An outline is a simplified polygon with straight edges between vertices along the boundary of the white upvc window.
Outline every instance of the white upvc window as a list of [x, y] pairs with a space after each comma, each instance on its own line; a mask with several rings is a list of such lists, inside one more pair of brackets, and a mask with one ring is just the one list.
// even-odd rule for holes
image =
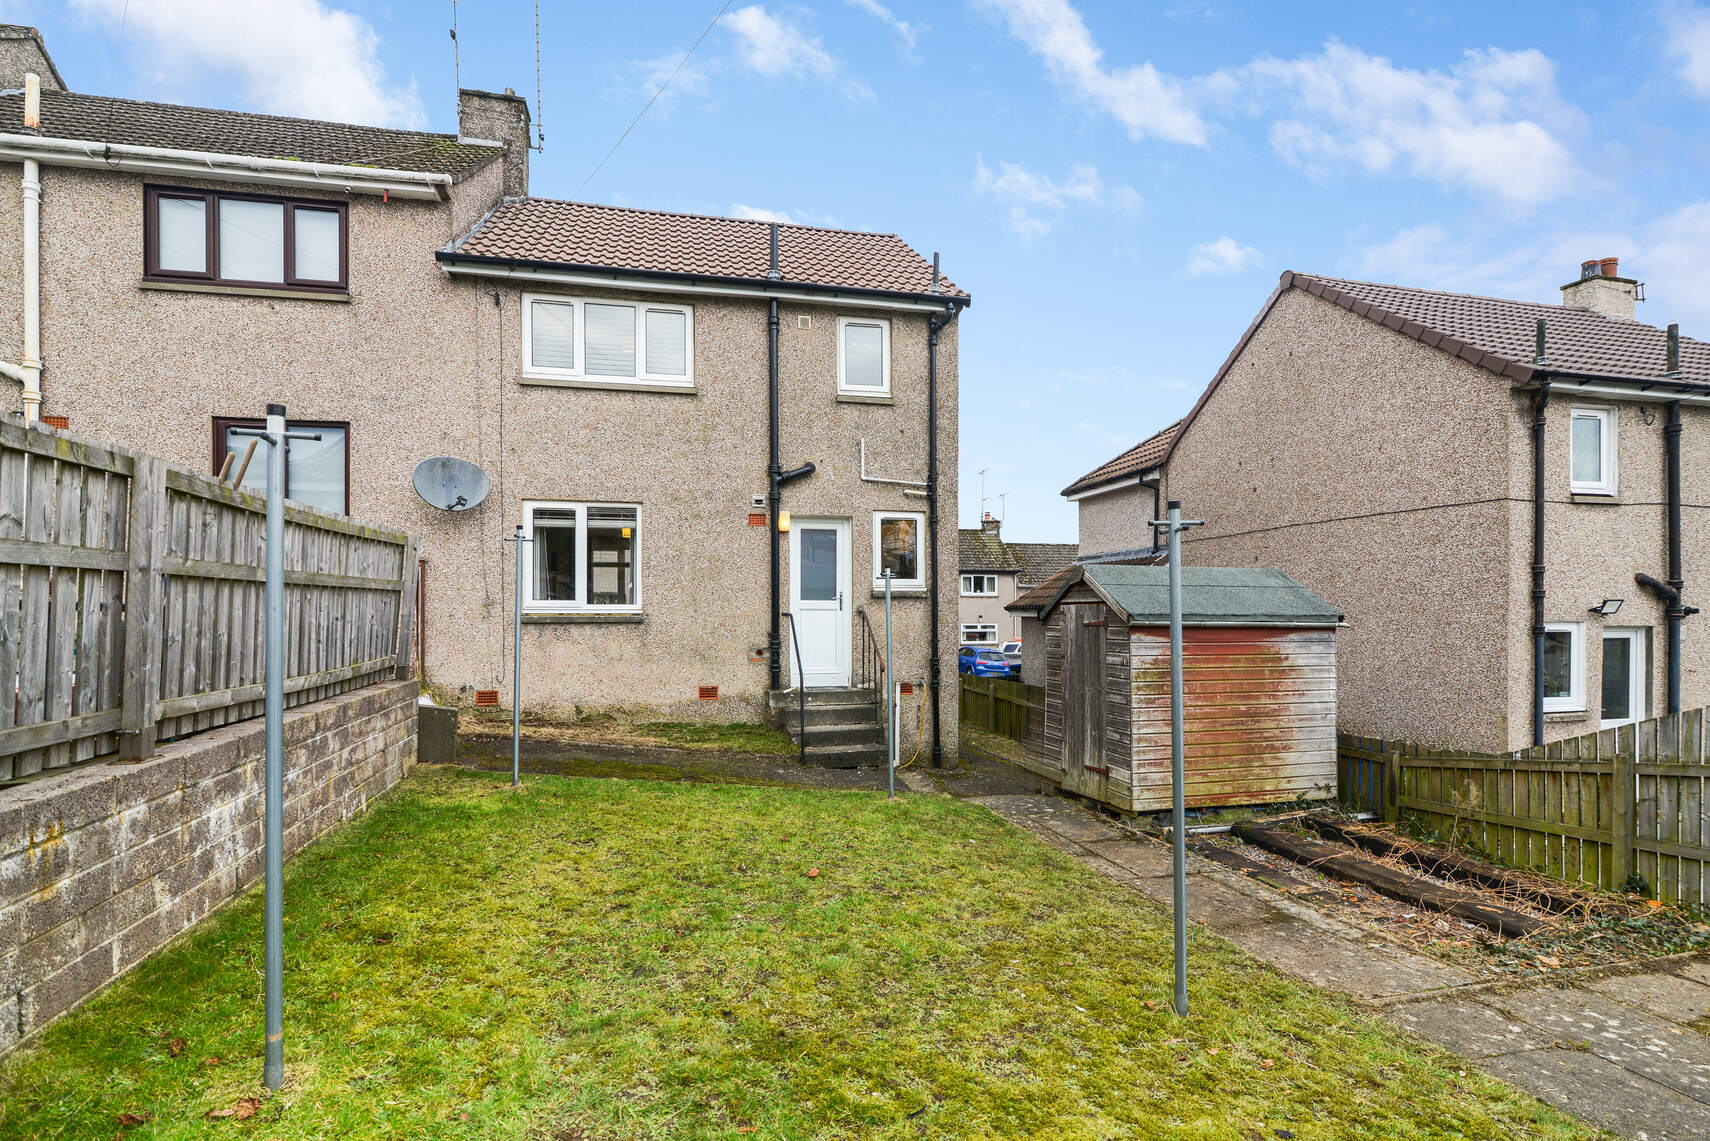
[[525, 379], [571, 381], [629, 387], [689, 388], [694, 386], [693, 308], [686, 306], [524, 293], [522, 300], [523, 375]]
[[1545, 623], [1544, 632], [1545, 643], [1541, 670], [1543, 677], [1543, 707], [1545, 712], [1581, 712], [1586, 709], [1585, 688], [1585, 625], [1578, 622]]
[[841, 395], [887, 397], [891, 395], [891, 329], [889, 320], [880, 318], [839, 317], [837, 325], [838, 337], [838, 391]]
[[961, 644], [973, 644], [978, 645], [995, 644], [997, 640], [997, 629], [995, 624], [981, 623], [961, 624]]
[[965, 574], [961, 576], [962, 582], [962, 595], [971, 597], [994, 596], [998, 593], [997, 576], [993, 575]]
[[638, 505], [555, 501], [523, 501], [523, 528], [526, 541], [523, 604], [524, 612], [541, 613], [613, 612], [634, 614], [641, 610]]
[[1576, 407], [1571, 410], [1570, 492], [1574, 494], [1615, 495], [1618, 489], [1617, 453], [1617, 417], [1614, 409], [1603, 407]]
[[910, 512], [875, 512], [873, 538], [874, 574], [874, 589], [884, 590], [884, 571], [891, 570], [891, 590], [924, 589], [924, 548], [925, 514]]

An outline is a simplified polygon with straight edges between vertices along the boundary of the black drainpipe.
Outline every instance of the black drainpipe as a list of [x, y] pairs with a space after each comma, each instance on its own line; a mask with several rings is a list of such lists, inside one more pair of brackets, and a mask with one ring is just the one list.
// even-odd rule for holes
[[[770, 615], [768, 649], [771, 689], [778, 690], [781, 682], [781, 559], [779, 522], [782, 486], [790, 481], [814, 473], [815, 465], [811, 462], [785, 472], [781, 467], [780, 444], [779, 305], [775, 298], [770, 300], [768, 320], [769, 432], [769, 460], [768, 467], [770, 522]], [[770, 225], [770, 256], [769, 281], [781, 280], [778, 238], [778, 225]]]
[[1158, 471], [1155, 475], [1155, 481], [1152, 485], [1153, 496], [1152, 527], [1151, 525], [1152, 538], [1151, 547], [1154, 552], [1158, 550], [1161, 527], [1155, 522], [1161, 518], [1161, 493], [1162, 473]]
[[[1547, 373], [1541, 373], [1541, 381], [1534, 397], [1532, 434], [1534, 471], [1532, 566], [1532, 627], [1534, 646], [1534, 687], [1532, 717], [1532, 742], [1534, 746], [1543, 746], [1545, 733], [1544, 708], [1545, 685], [1544, 662], [1546, 647], [1545, 624], [1545, 572], [1544, 553], [1545, 531], [1545, 437], [1546, 415], [1551, 386]], [[1545, 321], [1539, 318], [1536, 328], [1536, 364], [1541, 367], [1547, 363], [1545, 351]]]
[[[1666, 711], [1671, 715], [1680, 711], [1682, 695], [1682, 619], [1698, 611], [1683, 604], [1682, 536], [1680, 479], [1682, 429], [1679, 401], [1670, 401], [1665, 407], [1664, 427], [1668, 581], [1663, 583], [1646, 574], [1635, 575], [1638, 584], [1656, 593], [1665, 604], [1667, 652]], [[1678, 324], [1669, 324], [1667, 332], [1667, 375], [1672, 378], [1680, 377]]]

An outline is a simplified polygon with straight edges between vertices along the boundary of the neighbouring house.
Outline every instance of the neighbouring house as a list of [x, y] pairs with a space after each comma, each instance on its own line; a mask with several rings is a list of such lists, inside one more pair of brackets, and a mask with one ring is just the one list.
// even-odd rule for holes
[[997, 644], [1021, 637], [1020, 618], [1005, 609], [1022, 592], [1033, 588], [1075, 560], [1076, 544], [1006, 542], [1001, 535], [1001, 521], [984, 512], [980, 528], [958, 530], [958, 560], [960, 575], [960, 644]]
[[1555, 306], [1287, 272], [1187, 417], [1074, 482], [1063, 493], [1079, 506], [1082, 558], [1145, 559], [1156, 545], [1146, 521], [1159, 496], [1182, 501], [1186, 517], [1205, 520], [1183, 540], [1189, 565], [1277, 567], [1344, 609], [1349, 625], [1340, 638], [1339, 718], [1344, 731], [1489, 753], [1513, 750], [1710, 702], [1710, 645], [1688, 600], [1710, 563], [1710, 346], [1634, 319], [1641, 286], [1611, 258], [1584, 263]]
[[[288, 495], [420, 535], [425, 597], [421, 635], [428, 684], [459, 701], [509, 688], [516, 527], [524, 534], [523, 704], [534, 709], [632, 709], [659, 718], [751, 720], [766, 714], [769, 695], [797, 683], [856, 691], [848, 699], [872, 705], [875, 607], [882, 569], [893, 570], [897, 597], [896, 674], [919, 703], [951, 681], [933, 715], [907, 707], [899, 720], [954, 755], [956, 613], [947, 603], [958, 569], [939, 553], [938, 502], [956, 499], [958, 318], [970, 297], [897, 236], [575, 203], [529, 196], [529, 106], [512, 92], [461, 91], [457, 134], [397, 130], [111, 98], [66, 90], [33, 28], [0, 33], [0, 210], [21, 237], [0, 241], [0, 352], [9, 405], [29, 415], [215, 471], [269, 402], [323, 437], [289, 454]], [[477, 507], [449, 513], [427, 505], [411, 486], [417, 463], [454, 455], [486, 471], [492, 491]]]
[[[1182, 568], [1185, 797], [1190, 807], [1262, 804], [1334, 797], [1336, 781], [1337, 610], [1279, 570], [1196, 566]], [[1038, 612], [1045, 640], [1044, 719], [1021, 763], [1071, 791], [1130, 812], [1164, 811], [1171, 804], [1171, 691], [1169, 570], [1161, 566], [1097, 563], [1070, 567], [1047, 592]]]

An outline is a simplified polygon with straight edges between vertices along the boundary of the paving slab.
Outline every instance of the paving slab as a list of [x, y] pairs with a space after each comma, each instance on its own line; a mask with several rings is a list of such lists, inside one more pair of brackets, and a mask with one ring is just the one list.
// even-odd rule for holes
[[1545, 987], [1491, 997], [1493, 1007], [1529, 1024], [1567, 1044], [1579, 1046], [1597, 1056], [1710, 1105], [1710, 1039], [1599, 994], [1576, 988]]
[[1587, 982], [1586, 988], [1676, 1023], [1687, 1024], [1710, 1016], [1710, 986], [1681, 975], [1663, 971], [1607, 977]]
[[1428, 1040], [1453, 1051], [1475, 1059], [1550, 1046], [1553, 1042], [1548, 1035], [1524, 1022], [1510, 1017], [1472, 997], [1447, 997], [1394, 1006], [1388, 1016], [1394, 1022]]
[[1384, 946], [1364, 945], [1292, 918], [1285, 922], [1247, 924], [1218, 929], [1218, 933], [1250, 953], [1266, 960], [1281, 971], [1321, 987], [1376, 1002], [1463, 985], [1472, 981], [1469, 975], [1437, 961]]
[[1701, 1141], [1710, 1136], [1710, 1106], [1669, 1089], [1600, 1057], [1564, 1048], [1546, 1048], [1496, 1056], [1479, 1063], [1483, 1069], [1580, 1118], [1628, 1137], [1648, 1141]]
[[1671, 965], [1672, 972], [1693, 981], [1710, 986], [1710, 958], [1680, 962]]

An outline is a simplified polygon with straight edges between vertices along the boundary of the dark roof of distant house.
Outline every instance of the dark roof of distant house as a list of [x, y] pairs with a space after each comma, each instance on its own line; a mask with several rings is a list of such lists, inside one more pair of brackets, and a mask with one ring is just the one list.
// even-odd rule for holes
[[[1680, 337], [1680, 376], [1667, 376], [1666, 329], [1632, 320], [1610, 317], [1582, 307], [1520, 301], [1337, 278], [1287, 271], [1186, 418], [1071, 484], [1062, 494], [1069, 495], [1166, 462], [1174, 447], [1281, 296], [1295, 288], [1517, 383], [1530, 383], [1550, 374], [1568, 373], [1580, 378], [1636, 384], [1662, 391], [1710, 392], [1710, 343]], [[1534, 364], [1538, 320], [1546, 322], [1546, 365]]]
[[[771, 222], [657, 211], [529, 197], [506, 199], [463, 239], [439, 253], [444, 260], [471, 258], [550, 266], [570, 266], [631, 274], [730, 279], [769, 284]], [[970, 296], [941, 274], [934, 295], [932, 264], [894, 234], [861, 232], [778, 223], [780, 285], [939, 297], [966, 305]]]
[[[1281, 570], [1265, 568], [1182, 567], [1183, 624], [1191, 625], [1334, 626], [1342, 620], [1341, 613]], [[1072, 585], [1084, 580], [1131, 624], [1161, 624], [1170, 621], [1169, 569], [1165, 567], [1116, 564], [1091, 564], [1073, 567], [1048, 602], [1040, 608], [1044, 618]]]
[[[41, 134], [48, 137], [128, 145], [427, 173], [443, 173], [459, 180], [503, 156], [503, 147], [460, 142], [452, 135], [43, 90]], [[0, 131], [21, 131], [23, 110], [21, 93], [0, 94]]]
[[1053, 601], [1058, 595], [1059, 590], [1070, 580], [1077, 568], [1074, 563], [1059, 570], [1037, 585], [1019, 594], [1005, 609], [1010, 611], [1027, 612], [1036, 611]]
[[1004, 543], [998, 534], [979, 528], [958, 530], [958, 563], [959, 573], [967, 573], [991, 571], [1002, 572], [1020, 572], [1023, 568], [1022, 561], [1009, 549], [1014, 545]]
[[1050, 543], [1006, 543], [1009, 550], [1021, 563], [1021, 572], [1018, 576], [1018, 585], [1026, 587], [1043, 582], [1059, 571], [1074, 563], [1078, 552], [1078, 544]]
[[1069, 495], [1139, 474], [1159, 464], [1166, 455], [1183, 421], [1179, 420], [1143, 440], [1132, 448], [1084, 475], [1063, 490], [1061, 494]]

